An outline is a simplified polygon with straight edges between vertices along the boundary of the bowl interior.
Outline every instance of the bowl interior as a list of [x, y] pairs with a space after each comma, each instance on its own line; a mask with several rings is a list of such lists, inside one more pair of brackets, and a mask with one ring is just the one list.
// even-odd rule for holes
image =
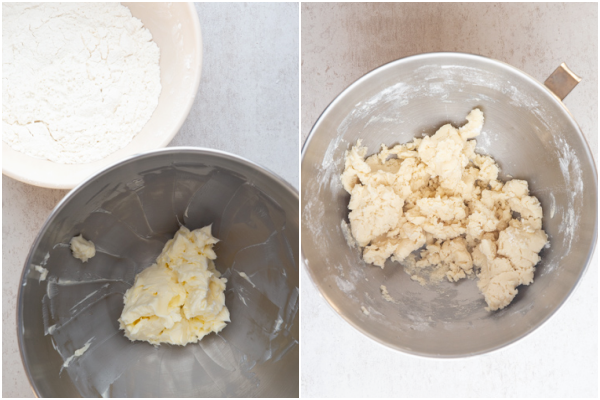
[[33, 185], [51, 188], [71, 189], [97, 171], [125, 157], [166, 146], [178, 131], [188, 114], [196, 95], [200, 77], [202, 61], [202, 43], [198, 18], [194, 6], [187, 3], [122, 3], [131, 10], [133, 16], [140, 19], [151, 33], [154, 40], [160, 49], [161, 84], [162, 88], [157, 107], [149, 121], [128, 145], [103, 159], [85, 164], [61, 164], [29, 156], [14, 150], [6, 143], [2, 141], [2, 163], [3, 173], [13, 178]]
[[[82, 396], [145, 397], [298, 396], [298, 198], [295, 192], [273, 175], [239, 158], [211, 151], [185, 150], [174, 148], [132, 158], [101, 173], [75, 190], [58, 207], [47, 222], [33, 246], [24, 272], [18, 310], [20, 343], [24, 361], [36, 392], [43, 397]], [[118, 320], [123, 307], [123, 294], [132, 285], [135, 275], [153, 263], [167, 241], [181, 225], [195, 229], [211, 224], [213, 235], [221, 240], [215, 247], [217, 268], [227, 279], [226, 304], [231, 314], [231, 322], [218, 334], [209, 334], [200, 343], [184, 346], [163, 345], [155, 347], [145, 342], [130, 342], [118, 328]], [[79, 233], [96, 244], [97, 255], [84, 264], [72, 256], [68, 244], [71, 238]], [[63, 369], [63, 362], [92, 339], [89, 349]], [[31, 264], [43, 264], [49, 271], [48, 279], [42, 282]], [[250, 278], [251, 283], [241, 276], [242, 271]]]
[[[402, 59], [377, 69], [353, 84], [334, 101], [315, 124], [303, 151], [302, 171], [303, 259], [312, 279], [329, 304], [352, 325], [366, 335], [392, 348], [415, 354], [440, 357], [466, 356], [486, 352], [513, 342], [536, 328], [558, 309], [576, 285], [591, 256], [596, 236], [597, 177], [592, 157], [579, 129], [566, 109], [553, 94], [527, 75], [503, 63], [477, 56], [452, 53], [434, 53]], [[341, 227], [341, 220], [347, 221], [349, 195], [343, 190], [339, 177], [344, 167], [344, 153], [361, 138], [371, 154], [377, 152], [381, 144], [391, 145], [410, 141], [414, 136], [431, 135], [446, 122], [461, 127], [468, 112], [478, 106], [485, 115], [484, 131], [477, 139], [477, 151], [491, 155], [501, 167], [501, 180], [508, 176], [527, 180], [532, 194], [538, 197], [544, 209], [543, 229], [549, 234], [550, 247], [542, 250], [533, 285], [518, 287], [519, 292], [510, 307], [491, 313], [484, 310], [485, 303], [474, 280], [423, 286], [411, 280], [398, 263], [388, 261], [384, 269], [363, 263], [359, 250], [347, 246]], [[385, 285], [395, 303], [384, 300], [380, 291], [380, 285]]]

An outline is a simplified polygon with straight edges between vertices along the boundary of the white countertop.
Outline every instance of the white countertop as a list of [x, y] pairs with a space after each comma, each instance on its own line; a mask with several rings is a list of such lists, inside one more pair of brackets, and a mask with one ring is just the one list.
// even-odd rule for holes
[[[199, 146], [227, 151], [249, 159], [275, 172], [298, 188], [299, 175], [298, 166], [299, 155], [298, 144], [299, 119], [298, 56], [298, 4], [224, 4], [196, 4], [202, 30], [204, 47], [202, 75], [198, 94], [189, 116], [170, 146]], [[33, 393], [30, 387], [21, 362], [16, 335], [16, 303], [19, 280], [25, 258], [38, 231], [50, 212], [67, 191], [33, 187], [3, 176], [2, 181], [3, 222], [2, 237], [3, 242], [2, 267], [3, 288], [2, 305], [2, 393], [4, 397], [32, 397]]]
[[[543, 82], [562, 61], [584, 79], [564, 101], [580, 125], [597, 161], [598, 139], [598, 4], [422, 4], [302, 4], [301, 132], [303, 143], [319, 115], [340, 92], [357, 79], [376, 67], [405, 56], [432, 51], [456, 51], [480, 54], [509, 63]], [[389, 350], [365, 337], [340, 318], [318, 293], [303, 267], [301, 278], [301, 393], [303, 397], [500, 397], [509, 396], [530, 397], [598, 397], [598, 258], [596, 252], [588, 270], [574, 293], [555, 315], [536, 331], [511, 346], [489, 354], [466, 359], [442, 360], [421, 358]]]

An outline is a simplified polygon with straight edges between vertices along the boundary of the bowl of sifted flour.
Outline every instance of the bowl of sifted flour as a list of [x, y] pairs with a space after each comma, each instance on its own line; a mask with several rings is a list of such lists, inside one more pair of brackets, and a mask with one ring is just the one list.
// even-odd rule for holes
[[299, 223], [298, 192], [274, 173], [232, 154], [203, 148], [171, 147], [133, 156], [107, 167], [68, 193], [48, 218], [32, 246], [24, 266], [17, 307], [19, 344], [23, 363], [37, 397], [299, 397]]
[[3, 61], [2, 166], [3, 174], [26, 183], [42, 187], [66, 189], [73, 188], [95, 172], [128, 156], [163, 147], [171, 141], [187, 117], [197, 93], [202, 67], [202, 43], [199, 19], [192, 3], [65, 3], [43, 4], [11, 3], [3, 5]]

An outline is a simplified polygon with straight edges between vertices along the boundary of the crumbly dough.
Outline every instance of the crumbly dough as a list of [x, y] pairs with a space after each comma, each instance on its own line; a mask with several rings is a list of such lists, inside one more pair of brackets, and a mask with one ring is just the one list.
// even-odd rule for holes
[[402, 262], [413, 252], [422, 248], [419, 260], [412, 263], [410, 274], [413, 279], [423, 281], [414, 271], [429, 269], [431, 276], [442, 276], [453, 282], [466, 278], [479, 277], [478, 286], [484, 296], [490, 310], [502, 309], [508, 305], [518, 292], [517, 286], [533, 283], [534, 267], [540, 259], [538, 254], [548, 242], [547, 234], [542, 230], [542, 209], [537, 197], [530, 196], [527, 181], [514, 179], [504, 183], [498, 180], [498, 166], [491, 157], [475, 153], [476, 141], [472, 139], [480, 134], [485, 119], [480, 109], [473, 109], [467, 117], [468, 123], [458, 129], [449, 124], [442, 126], [433, 136], [415, 139], [411, 142], [388, 148], [383, 144], [379, 153], [366, 157], [367, 149], [361, 145], [361, 140], [346, 154], [344, 171], [341, 178], [345, 190], [351, 194], [349, 218], [352, 236], [363, 250], [363, 259], [367, 262], [383, 267], [387, 259]]
[[216, 270], [214, 262], [216, 255], [212, 247], [219, 240], [211, 235], [211, 226], [192, 231], [182, 226], [172, 239], [167, 242], [155, 263], [137, 275], [133, 287], [127, 290], [124, 297], [124, 308], [119, 321], [120, 327], [129, 339], [147, 341], [153, 344], [168, 343], [178, 345], [184, 345], [197, 342], [209, 333], [221, 331], [230, 320], [230, 315], [225, 303], [224, 292], [227, 280]]
[[386, 286], [385, 285], [381, 285], [380, 288], [382, 297], [388, 302], [397, 303], [397, 302], [389, 293]]
[[96, 252], [94, 242], [86, 240], [81, 234], [79, 236], [73, 237], [70, 243], [70, 247], [74, 257], [79, 259], [83, 262], [87, 262], [90, 258], [94, 257]]

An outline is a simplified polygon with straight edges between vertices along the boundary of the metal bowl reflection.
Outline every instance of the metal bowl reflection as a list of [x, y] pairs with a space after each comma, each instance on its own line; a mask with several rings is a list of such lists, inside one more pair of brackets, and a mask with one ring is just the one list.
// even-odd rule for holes
[[[548, 89], [526, 74], [504, 63], [475, 55], [455, 53], [430, 53], [404, 58], [385, 65], [360, 78], [337, 97], [322, 114], [312, 130], [302, 152], [302, 250], [303, 262], [319, 291], [338, 314], [363, 334], [391, 348], [418, 355], [437, 357], [459, 357], [485, 353], [516, 341], [540, 326], [564, 303], [582, 276], [591, 258], [597, 236], [597, 175], [592, 155], [578, 126], [562, 102]], [[432, 134], [445, 123], [461, 126], [466, 115], [476, 106], [484, 112], [485, 122], [482, 135], [477, 138], [478, 150], [494, 157], [501, 167], [501, 180], [508, 176], [527, 180], [532, 193], [540, 200], [544, 210], [543, 226], [550, 238], [550, 248], [543, 249], [533, 285], [518, 287], [519, 293], [509, 307], [493, 313], [485, 311], [485, 303], [474, 280], [423, 286], [411, 280], [398, 263], [388, 261], [384, 269], [363, 263], [359, 250], [348, 247], [342, 231], [341, 220], [347, 220], [349, 195], [343, 190], [339, 177], [344, 167], [344, 153], [360, 138], [371, 154], [378, 151], [381, 144], [391, 145], [408, 142], [421, 133]], [[397, 303], [385, 301], [379, 290], [383, 284]]]
[[[34, 242], [24, 268], [18, 303], [18, 337], [23, 360], [36, 395], [46, 397], [98, 396], [123, 397], [255, 397], [296, 397], [298, 393], [298, 220], [298, 194], [291, 186], [275, 175], [248, 161], [224, 152], [194, 148], [168, 148], [132, 157], [105, 169], [70, 192], [53, 211]], [[182, 224], [193, 230], [213, 223], [213, 234], [221, 240], [215, 247], [217, 268], [227, 279], [226, 304], [231, 314], [231, 322], [221, 333], [208, 335], [199, 343], [183, 347], [167, 345], [156, 347], [144, 342], [130, 342], [118, 328], [124, 292], [130, 287], [136, 274], [153, 263], [165, 243]], [[80, 233], [95, 243], [98, 254], [84, 264], [73, 257], [68, 246], [70, 239]], [[91, 339], [89, 350], [65, 366], [64, 362]], [[48, 279], [41, 281], [33, 265], [41, 265], [49, 270]], [[252, 284], [241, 276], [242, 271], [251, 279]]]

